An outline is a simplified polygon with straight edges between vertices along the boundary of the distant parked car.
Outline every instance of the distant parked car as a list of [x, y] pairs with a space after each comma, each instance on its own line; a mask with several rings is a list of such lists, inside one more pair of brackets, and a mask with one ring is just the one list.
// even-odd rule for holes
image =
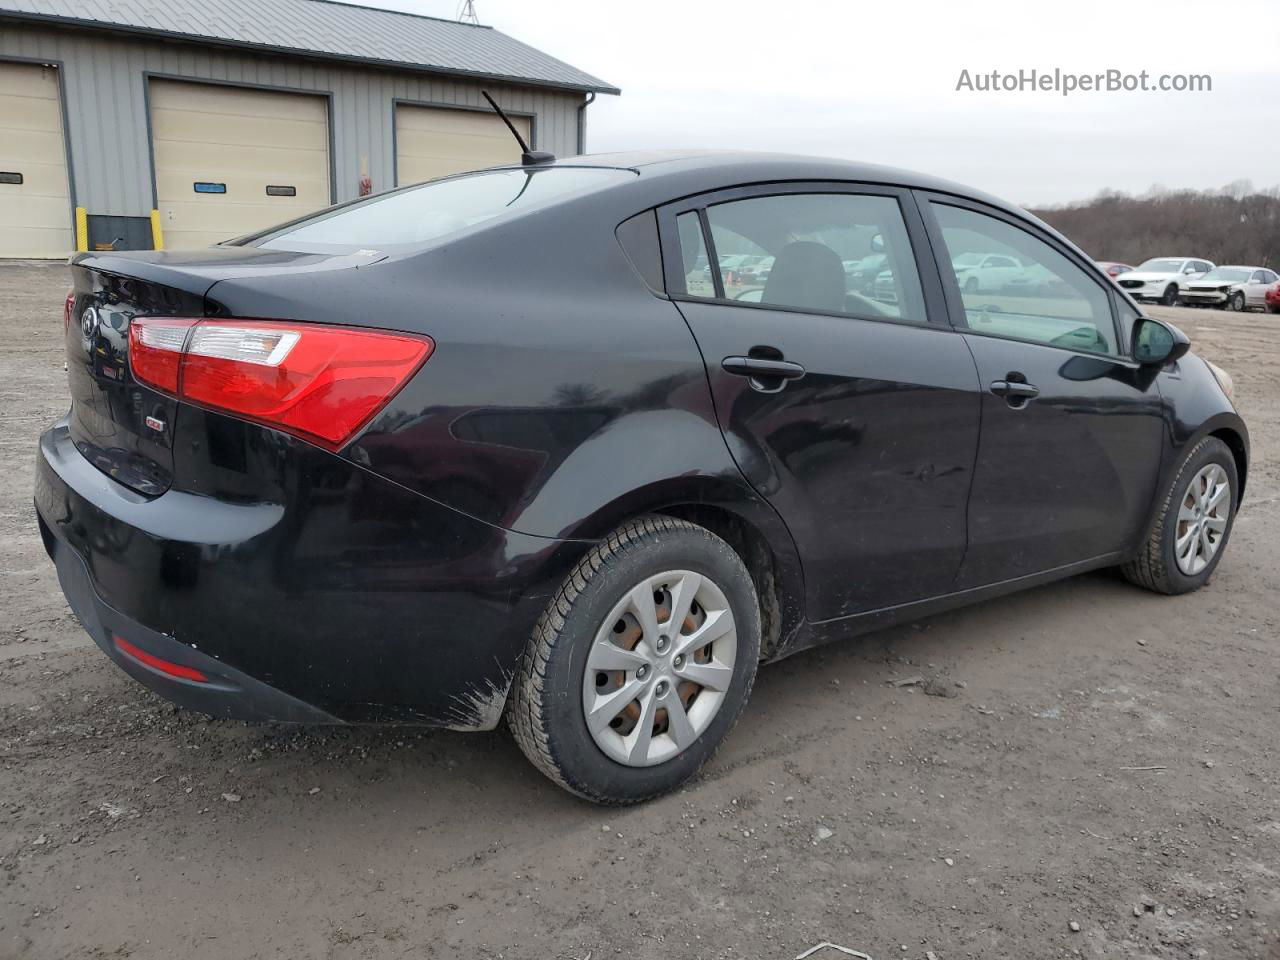
[[1268, 289], [1265, 295], [1265, 302], [1269, 311], [1274, 314], [1280, 314], [1280, 283], [1277, 283]]
[[988, 292], [1001, 289], [1023, 273], [1023, 265], [1012, 256], [997, 254], [966, 253], [952, 261], [957, 283], [965, 293]]
[[1255, 307], [1264, 309], [1267, 305], [1266, 296], [1269, 288], [1280, 280], [1280, 276], [1266, 268], [1243, 266], [1224, 266], [1215, 268], [1196, 281], [1186, 284], [1181, 294], [1179, 302], [1187, 305], [1203, 305], [1229, 308], [1235, 311], [1243, 311]]
[[1103, 261], [1097, 261], [1097, 265], [1109, 276], [1116, 277], [1120, 275], [1135, 270], [1132, 266], [1124, 263]]
[[1154, 300], [1170, 306], [1177, 304], [1183, 284], [1199, 279], [1214, 268], [1214, 263], [1205, 260], [1181, 257], [1163, 257], [1148, 260], [1133, 270], [1122, 275], [1117, 281], [1135, 300]]
[[873, 253], [863, 258], [843, 261], [848, 288], [862, 294], [870, 294], [873, 289], [878, 275], [884, 268], [887, 258], [884, 253]]

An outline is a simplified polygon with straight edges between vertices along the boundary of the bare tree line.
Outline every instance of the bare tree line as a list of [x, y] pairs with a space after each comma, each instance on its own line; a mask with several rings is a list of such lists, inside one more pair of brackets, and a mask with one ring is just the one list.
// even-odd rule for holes
[[1218, 263], [1280, 267], [1280, 187], [1257, 191], [1249, 181], [1237, 181], [1218, 191], [1166, 190], [1157, 186], [1138, 198], [1106, 189], [1090, 200], [1033, 210], [1036, 215], [1065, 234], [1095, 259], [1136, 264], [1155, 256], [1199, 256]]

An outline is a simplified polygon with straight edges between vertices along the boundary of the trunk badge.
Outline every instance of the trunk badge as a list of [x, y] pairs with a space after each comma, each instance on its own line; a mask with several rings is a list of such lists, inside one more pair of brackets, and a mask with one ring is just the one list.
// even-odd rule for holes
[[162, 433], [166, 430], [166, 425], [165, 421], [157, 417], [149, 415], [145, 417], [145, 423], [148, 428]]
[[100, 318], [98, 313], [95, 308], [89, 307], [83, 312], [80, 323], [82, 335], [86, 341], [90, 341], [97, 334], [100, 327]]

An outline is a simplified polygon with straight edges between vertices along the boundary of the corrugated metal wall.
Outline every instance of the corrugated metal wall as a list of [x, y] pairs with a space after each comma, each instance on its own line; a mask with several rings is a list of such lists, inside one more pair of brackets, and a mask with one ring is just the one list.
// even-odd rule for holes
[[120, 37], [94, 31], [21, 26], [0, 22], [0, 57], [61, 63], [66, 101], [75, 202], [95, 215], [147, 216], [154, 205], [144, 79], [149, 74], [256, 85], [332, 94], [336, 202], [356, 197], [362, 160], [366, 159], [375, 192], [394, 186], [393, 104], [396, 99], [485, 108], [480, 92], [483, 85], [505, 109], [534, 114], [536, 146], [566, 157], [577, 152], [577, 107], [584, 101], [582, 94], [389, 71], [378, 71], [290, 58], [265, 56], [187, 44]]

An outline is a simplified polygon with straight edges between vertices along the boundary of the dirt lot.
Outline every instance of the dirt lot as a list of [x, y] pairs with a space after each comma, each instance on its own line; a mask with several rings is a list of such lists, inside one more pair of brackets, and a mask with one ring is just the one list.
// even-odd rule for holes
[[[36, 434], [67, 408], [60, 342], [64, 267], [0, 263], [0, 445], [0, 957], [277, 958], [789, 958], [825, 939], [884, 958], [1210, 957], [1280, 958], [1280, 672], [1276, 636], [1280, 610], [1280, 317], [1156, 309], [1192, 334], [1199, 350], [1234, 373], [1256, 458], [1233, 543], [1209, 589], [1175, 600], [1146, 594], [1109, 574], [1091, 575], [802, 656], [763, 670], [745, 717], [706, 775], [679, 794], [627, 812], [597, 810], [562, 793], [526, 764], [508, 735], [372, 729], [303, 731], [216, 721], [179, 711], [137, 686], [103, 657], [70, 618], [36, 532], [30, 503]], [[915, 674], [963, 681], [948, 698], [889, 683]]]

